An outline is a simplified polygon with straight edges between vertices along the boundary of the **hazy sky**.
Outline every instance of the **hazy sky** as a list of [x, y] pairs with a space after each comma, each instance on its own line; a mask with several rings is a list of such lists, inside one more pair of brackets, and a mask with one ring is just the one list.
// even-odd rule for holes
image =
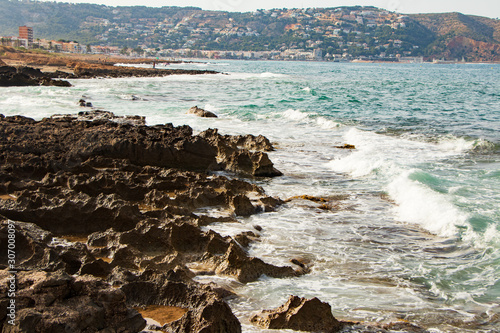
[[240, 12], [253, 11], [257, 9], [288, 8], [329, 7], [346, 6], [357, 5], [374, 6], [402, 13], [429, 13], [458, 12], [495, 18], [500, 18], [500, 0], [385, 0], [307, 0], [205, 0], [121, 0], [57, 0], [62, 2], [85, 3], [93, 3], [104, 4], [110, 6], [130, 6], [134, 5], [153, 6], [194, 6], [209, 10], [239, 11]]

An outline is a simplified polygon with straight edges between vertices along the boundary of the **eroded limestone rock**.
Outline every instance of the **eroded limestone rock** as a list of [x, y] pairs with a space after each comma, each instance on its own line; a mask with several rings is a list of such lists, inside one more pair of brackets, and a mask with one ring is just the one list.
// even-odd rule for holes
[[301, 331], [320, 332], [337, 332], [342, 328], [342, 324], [332, 314], [330, 304], [322, 302], [317, 298], [306, 299], [291, 295], [285, 304], [273, 310], [265, 310], [251, 318], [252, 323], [260, 327], [268, 329], [289, 329]]

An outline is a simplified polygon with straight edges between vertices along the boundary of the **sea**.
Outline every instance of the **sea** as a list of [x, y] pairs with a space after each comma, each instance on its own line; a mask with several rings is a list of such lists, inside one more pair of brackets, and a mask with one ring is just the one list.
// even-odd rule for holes
[[[0, 114], [22, 115], [38, 119], [56, 114], [76, 113], [83, 110], [77, 103], [83, 98], [97, 109], [111, 111], [118, 115], [142, 115], [150, 125], [169, 123], [191, 126], [195, 133], [217, 127], [221, 134], [262, 134], [271, 140], [277, 149], [268, 155], [284, 176], [268, 179], [247, 179], [264, 188], [267, 194], [284, 199], [308, 195], [328, 200], [327, 209], [310, 200], [292, 199], [275, 211], [238, 219], [235, 223], [219, 223], [206, 227], [225, 235], [234, 235], [261, 226], [260, 239], [250, 246], [249, 254], [275, 265], [290, 265], [290, 259], [297, 258], [311, 265], [311, 273], [299, 277], [278, 279], [262, 276], [258, 281], [242, 284], [227, 278], [205, 276], [197, 278], [201, 283], [214, 282], [229, 288], [238, 296], [228, 302], [242, 324], [244, 332], [271, 332], [253, 326], [248, 318], [264, 309], [272, 309], [284, 304], [290, 295], [319, 299], [330, 304], [336, 319], [382, 325], [393, 322], [413, 323], [433, 332], [500, 332], [500, 64], [402, 64], [254, 61], [220, 60], [185, 64], [157, 64], [157, 68], [215, 69], [220, 75], [185, 75], [156, 78], [85, 79], [70, 80], [74, 87], [3, 87], [0, 96]], [[219, 118], [199, 118], [185, 112], [194, 105], [218, 114]], [[214, 207], [210, 214], [223, 214]], [[347, 144], [353, 149], [338, 148]]]

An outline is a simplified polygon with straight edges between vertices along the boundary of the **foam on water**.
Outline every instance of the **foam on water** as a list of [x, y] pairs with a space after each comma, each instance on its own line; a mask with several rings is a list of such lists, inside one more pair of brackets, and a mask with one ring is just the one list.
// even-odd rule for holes
[[309, 118], [309, 114], [305, 112], [302, 112], [298, 110], [289, 109], [285, 111], [282, 114], [285, 118], [296, 121], [303, 121]]
[[411, 170], [403, 173], [389, 184], [387, 188], [388, 193], [397, 206], [393, 210], [398, 220], [405, 222], [417, 224], [429, 231], [437, 235], [444, 237], [449, 237], [456, 236], [457, 230], [457, 226], [466, 226], [467, 214], [459, 211], [450, 201], [446, 196], [435, 192], [421, 183], [408, 179], [413, 171]]
[[[224, 235], [233, 235], [253, 229], [253, 224], [262, 226], [260, 241], [251, 246], [248, 253], [275, 265], [290, 265], [289, 259], [296, 257], [309, 259], [313, 265], [311, 274], [289, 279], [264, 278], [246, 285], [232, 285], [238, 297], [230, 305], [243, 323], [244, 331], [261, 331], [247, 322], [250, 313], [284, 304], [289, 294], [320, 299], [330, 303], [336, 317], [357, 320], [390, 321], [404, 314], [411, 321], [427, 323], [426, 327], [446, 327], [443, 322], [469, 320], [476, 315], [480, 318], [500, 300], [499, 270], [500, 256], [499, 205], [498, 139], [491, 135], [485, 139], [472, 135], [462, 135], [468, 128], [452, 122], [454, 116], [443, 111], [449, 107], [459, 112], [464, 104], [454, 104], [456, 99], [471, 100], [470, 105], [494, 110], [498, 99], [466, 93], [470, 86], [448, 92], [449, 82], [462, 81], [463, 74], [471, 75], [465, 65], [451, 77], [452, 67], [418, 67], [390, 65], [371, 67], [367, 65], [223, 61], [231, 66], [229, 75], [173, 76], [162, 78], [135, 78], [92, 80], [71, 80], [75, 87], [68, 89], [46, 87], [10, 88], [0, 98], [0, 106], [4, 114], [22, 114], [37, 118], [55, 113], [74, 113], [82, 110], [76, 103], [83, 96], [97, 108], [112, 111], [119, 115], [136, 114], [146, 116], [148, 124], [172, 123], [192, 126], [195, 133], [210, 128], [218, 128], [221, 134], [263, 134], [276, 144], [277, 149], [269, 154], [276, 167], [284, 173], [283, 177], [252, 181], [264, 187], [267, 193], [284, 199], [304, 194], [329, 198], [338, 196], [330, 210], [320, 209], [318, 204], [304, 200], [292, 200], [275, 212], [259, 214], [230, 223], [222, 223], [208, 226]], [[200, 118], [184, 114], [195, 104], [222, 116], [217, 119]], [[408, 108], [408, 94], [413, 92], [432, 99], [412, 100], [413, 106]], [[481, 129], [472, 109], [466, 120]], [[485, 75], [472, 73], [474, 79], [482, 85]], [[344, 144], [356, 145], [356, 150], [337, 149]], [[193, 64], [179, 65], [175, 68], [196, 68]], [[235, 282], [214, 279], [215, 283], [230, 284]], [[215, 68], [222, 63], [206, 64]], [[132, 102], [132, 94], [141, 98]], [[384, 80], [392, 84], [381, 85]]]

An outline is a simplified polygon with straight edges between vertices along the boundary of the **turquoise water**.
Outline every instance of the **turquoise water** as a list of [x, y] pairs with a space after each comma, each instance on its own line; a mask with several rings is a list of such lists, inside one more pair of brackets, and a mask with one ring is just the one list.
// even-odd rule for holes
[[[285, 176], [270, 180], [256, 180], [268, 193], [284, 199], [303, 194], [339, 198], [334, 210], [319, 210], [314, 203], [297, 200], [288, 203], [276, 212], [256, 215], [234, 223], [214, 225], [209, 227], [227, 236], [250, 230], [255, 223], [263, 227], [261, 241], [252, 246], [250, 253], [274, 264], [289, 264], [289, 258], [300, 257], [310, 261], [314, 270], [308, 275], [291, 279], [271, 279], [263, 276], [259, 281], [244, 285], [226, 279], [206, 278], [231, 287], [240, 297], [230, 304], [244, 325], [244, 331], [262, 331], [249, 324], [248, 319], [253, 312], [282, 305], [290, 294], [306, 297], [317, 297], [331, 304], [335, 316], [341, 319], [374, 322], [411, 321], [435, 332], [473, 332], [498, 330], [500, 326], [500, 65], [364, 64], [220, 61], [207, 64], [174, 65], [183, 68], [214, 69], [228, 74], [155, 78], [75, 80], [71, 89], [52, 87], [4, 88], [0, 97], [0, 113], [7, 115], [24, 114], [38, 119], [56, 113], [80, 112], [77, 102], [83, 96], [96, 107], [120, 114], [145, 115], [149, 124], [171, 122], [177, 125], [188, 124], [198, 131], [215, 127], [225, 134], [264, 134], [279, 148], [269, 155]], [[219, 114], [219, 119], [203, 119], [184, 114], [194, 104]], [[334, 147], [346, 143], [356, 145], [356, 150], [342, 150]]]

